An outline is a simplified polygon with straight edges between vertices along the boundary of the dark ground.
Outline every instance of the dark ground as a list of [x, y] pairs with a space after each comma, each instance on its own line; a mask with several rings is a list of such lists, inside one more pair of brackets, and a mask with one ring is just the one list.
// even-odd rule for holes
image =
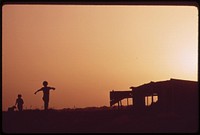
[[150, 110], [140, 111], [136, 111], [132, 109], [122, 109], [121, 110], [113, 109], [104, 109], [100, 110], [92, 109], [89, 110], [85, 109], [75, 110], [71, 109], [67, 110], [50, 110], [46, 111], [38, 110], [26, 110], [22, 112], [2, 112], [2, 133], [194, 133], [199, 132], [199, 120], [198, 115], [190, 115], [186, 112], [182, 113], [164, 112], [161, 113]]

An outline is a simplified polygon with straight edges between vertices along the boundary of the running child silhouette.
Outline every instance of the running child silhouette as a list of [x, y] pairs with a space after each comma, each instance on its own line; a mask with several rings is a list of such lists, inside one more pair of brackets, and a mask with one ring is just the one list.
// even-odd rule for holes
[[49, 92], [51, 89], [55, 90], [55, 88], [54, 87], [50, 87], [46, 86], [48, 85], [48, 82], [46, 81], [44, 81], [43, 84], [44, 87], [41, 88], [34, 93], [35, 94], [40, 91], [43, 91], [43, 98], [42, 98], [44, 102], [44, 110], [47, 110], [48, 109], [49, 101]]

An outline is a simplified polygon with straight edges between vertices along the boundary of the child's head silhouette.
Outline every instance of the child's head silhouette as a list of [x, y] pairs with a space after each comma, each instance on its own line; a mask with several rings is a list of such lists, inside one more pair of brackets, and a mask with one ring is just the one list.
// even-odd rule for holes
[[18, 98], [21, 98], [23, 96], [20, 94], [18, 94]]
[[43, 86], [45, 86], [45, 88], [48, 84], [48, 82], [47, 81], [43, 81]]

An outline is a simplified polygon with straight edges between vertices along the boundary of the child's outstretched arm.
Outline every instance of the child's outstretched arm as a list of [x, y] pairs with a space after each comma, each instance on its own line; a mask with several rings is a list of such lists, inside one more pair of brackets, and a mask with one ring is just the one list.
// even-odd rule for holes
[[56, 89], [53, 87], [49, 87], [54, 90]]
[[42, 91], [42, 88], [36, 91], [35, 91], [34, 95], [35, 94], [40, 91]]

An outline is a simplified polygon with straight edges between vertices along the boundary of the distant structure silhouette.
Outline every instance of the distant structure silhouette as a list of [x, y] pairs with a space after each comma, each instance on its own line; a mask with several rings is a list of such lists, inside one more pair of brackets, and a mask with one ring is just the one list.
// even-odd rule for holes
[[22, 98], [21, 99], [22, 95], [20, 94], [18, 94], [18, 98], [16, 100], [15, 107], [17, 105], [18, 112], [19, 111], [23, 111], [23, 106], [24, 102]]
[[121, 100], [125, 99], [126, 98], [131, 98], [133, 103], [132, 105], [135, 111], [136, 110], [147, 110], [152, 109], [157, 111], [172, 112], [194, 112], [194, 113], [198, 112], [198, 104], [199, 106], [198, 97], [198, 82], [194, 81], [175, 79], [172, 79], [164, 81], [152, 82], [138, 86], [139, 87], [130, 87], [131, 90], [127, 91], [116, 91], [114, 90], [110, 91], [110, 106], [114, 106], [117, 102], [119, 107]]
[[42, 98], [44, 102], [44, 110], [48, 110], [49, 100], [49, 92], [51, 89], [54, 90], [56, 89], [54, 87], [50, 87], [46, 86], [48, 85], [48, 82], [46, 81], [44, 81], [43, 84], [44, 87], [41, 88], [34, 93], [35, 94], [40, 91], [43, 91], [43, 98]]

